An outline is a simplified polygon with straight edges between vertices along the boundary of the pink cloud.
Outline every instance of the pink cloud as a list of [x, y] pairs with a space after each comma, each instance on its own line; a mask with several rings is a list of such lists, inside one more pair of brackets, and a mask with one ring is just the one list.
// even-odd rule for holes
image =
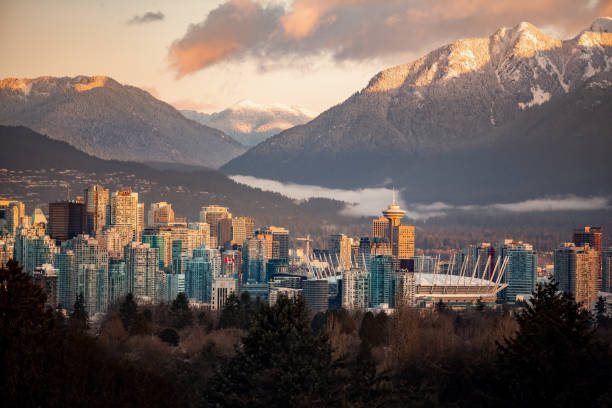
[[489, 36], [501, 26], [514, 26], [523, 20], [542, 27], [555, 27], [559, 32], [574, 33], [587, 26], [598, 17], [612, 14], [612, 0], [536, 0], [525, 2], [478, 0], [337, 0], [294, 0], [289, 9], [275, 3], [263, 4], [255, 0], [229, 0], [210, 12], [200, 23], [191, 25], [183, 37], [174, 42], [169, 51], [170, 65], [179, 78], [220, 62], [252, 57], [265, 66], [270, 61], [298, 61], [303, 57], [327, 54], [339, 61], [348, 60], [356, 61], [396, 54], [419, 54], [460, 38]]

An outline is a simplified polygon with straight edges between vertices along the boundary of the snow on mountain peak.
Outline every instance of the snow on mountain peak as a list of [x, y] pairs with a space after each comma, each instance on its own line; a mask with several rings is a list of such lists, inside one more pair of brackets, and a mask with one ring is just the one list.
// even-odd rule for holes
[[586, 31], [605, 33], [612, 33], [612, 17], [601, 17], [594, 21], [591, 25]]

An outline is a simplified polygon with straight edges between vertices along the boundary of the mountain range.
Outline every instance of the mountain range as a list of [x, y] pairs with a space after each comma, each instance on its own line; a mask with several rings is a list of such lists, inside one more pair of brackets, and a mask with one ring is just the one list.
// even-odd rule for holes
[[147, 92], [138, 88], [121, 84], [111, 78], [102, 76], [78, 76], [73, 78], [42, 77], [34, 79], [24, 79], [9, 78], [0, 80], [0, 125], [23, 125], [57, 140], [65, 141], [78, 149], [100, 158], [146, 162], [173, 162], [215, 168], [247, 150], [245, 147], [220, 131], [185, 118], [181, 113], [168, 104], [156, 99]]
[[502, 28], [486, 38], [463, 39], [437, 49], [413, 62], [384, 70], [373, 77], [365, 88], [305, 124], [291, 128], [261, 143], [222, 167], [225, 172], [293, 182], [347, 188], [391, 184], [404, 190], [404, 197], [412, 202], [450, 201], [455, 202], [498, 202], [531, 198], [535, 196], [569, 194], [612, 194], [612, 18], [601, 18], [570, 40], [561, 40], [548, 36], [529, 23], [522, 23], [512, 28]]
[[284, 130], [309, 121], [316, 115], [306, 109], [298, 107], [292, 107], [278, 103], [267, 105], [258, 104], [248, 100], [244, 100], [222, 111], [208, 114], [191, 110], [182, 110], [181, 113], [186, 117], [200, 123], [220, 130], [246, 146], [253, 146]]

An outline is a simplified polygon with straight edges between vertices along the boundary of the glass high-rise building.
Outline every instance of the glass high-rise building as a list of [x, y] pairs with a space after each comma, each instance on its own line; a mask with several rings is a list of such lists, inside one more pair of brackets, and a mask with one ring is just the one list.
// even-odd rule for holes
[[159, 272], [159, 248], [151, 248], [149, 244], [134, 242], [130, 242], [124, 249], [125, 254], [124, 257], [126, 264], [127, 286], [127, 291], [137, 297], [147, 297], [156, 300], [160, 293], [161, 279], [161, 275]]
[[84, 203], [75, 201], [66, 201], [62, 202], [49, 203], [49, 220], [47, 228], [52, 239], [64, 241], [86, 232], [86, 207]]
[[370, 276], [370, 307], [376, 307], [382, 304], [386, 304], [391, 307], [393, 303], [394, 287], [393, 289], [394, 267], [394, 261], [393, 256], [385, 255], [380, 255], [371, 258], [369, 270]]
[[608, 293], [612, 292], [612, 247], [608, 247], [602, 251], [602, 288], [601, 290]]
[[103, 228], [107, 223], [106, 217], [107, 213], [107, 208], [109, 204], [109, 190], [99, 185], [90, 185], [84, 192], [86, 203], [87, 226], [86, 229], [88, 234], [94, 236], [98, 236]]
[[499, 251], [501, 256], [500, 263], [508, 256], [507, 268], [503, 281], [509, 285], [500, 293], [501, 298], [508, 303], [515, 303], [517, 295], [530, 296], [536, 286], [537, 268], [537, 255], [531, 245], [519, 241], [517, 242], [510, 240], [504, 240], [500, 245]]

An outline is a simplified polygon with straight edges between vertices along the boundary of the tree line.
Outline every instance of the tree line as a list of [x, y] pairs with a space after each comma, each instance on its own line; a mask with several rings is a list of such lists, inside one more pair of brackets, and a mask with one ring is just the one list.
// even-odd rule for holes
[[231, 295], [225, 308], [218, 313], [193, 308], [182, 293], [170, 304], [139, 305], [130, 294], [112, 307], [101, 323], [93, 325], [79, 297], [70, 317], [45, 307], [45, 292], [12, 260], [0, 273], [0, 389], [7, 407], [106, 406], [265, 407], [275, 406], [392, 407], [462, 407], [466, 406], [505, 407], [521, 405], [604, 407], [612, 406], [612, 325], [606, 316], [605, 303], [599, 302], [596, 316], [579, 307], [569, 294], [560, 293], [555, 283], [538, 285], [532, 301], [519, 308], [488, 309], [483, 303], [459, 313], [441, 305], [432, 310], [398, 309], [391, 315], [347, 311], [340, 309], [312, 315], [302, 297], [291, 299], [281, 296], [273, 307], [246, 294]]

